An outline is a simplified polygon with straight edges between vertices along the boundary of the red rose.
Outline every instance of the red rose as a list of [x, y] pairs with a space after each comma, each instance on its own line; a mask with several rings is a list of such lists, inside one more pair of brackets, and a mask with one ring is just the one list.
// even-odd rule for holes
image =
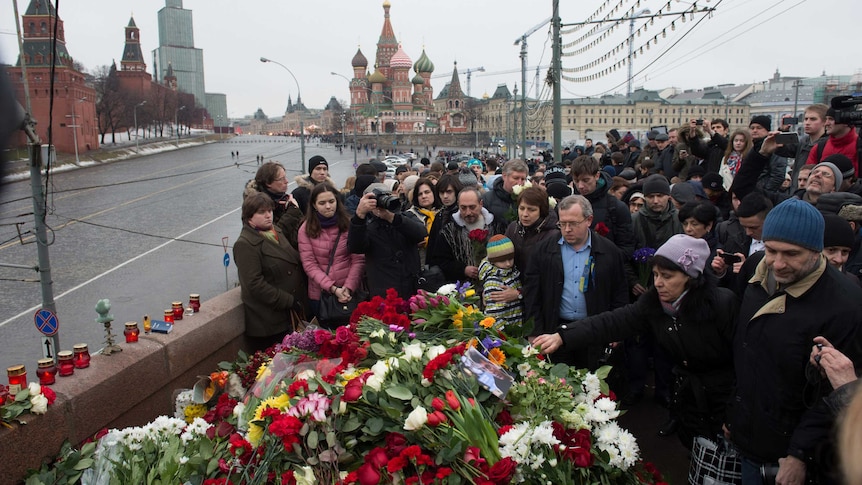
[[594, 229], [596, 233], [604, 237], [608, 235], [610, 231], [610, 230], [607, 225], [603, 222], [599, 222], [595, 227]]
[[357, 477], [361, 485], [377, 485], [380, 481], [381, 475], [378, 469], [373, 465], [369, 463], [365, 463], [357, 469]]
[[388, 463], [389, 459], [385, 449], [381, 447], [376, 447], [366, 454], [364, 458], [364, 463], [369, 463], [378, 468], [380, 468], [384, 466]]
[[296, 485], [296, 480], [294, 476], [294, 472], [291, 470], [289, 470], [281, 474], [281, 483], [284, 485]]
[[504, 485], [509, 483], [517, 467], [517, 463], [510, 457], [505, 457], [494, 464], [489, 470], [488, 477], [495, 485]]
[[362, 395], [363, 385], [363, 379], [361, 376], [352, 379], [346, 384], [343, 395], [342, 400], [346, 402], [357, 402]]
[[488, 231], [481, 229], [475, 229], [468, 232], [468, 237], [471, 241], [478, 242], [485, 242], [488, 236]]
[[56, 393], [50, 388], [46, 386], [42, 386], [41, 389], [41, 393], [45, 396], [47, 400], [49, 405], [52, 405], [55, 401], [56, 397]]
[[390, 433], [385, 437], [386, 447], [390, 454], [395, 455], [399, 454], [405, 449], [407, 445], [407, 441], [405, 437], [398, 433]]

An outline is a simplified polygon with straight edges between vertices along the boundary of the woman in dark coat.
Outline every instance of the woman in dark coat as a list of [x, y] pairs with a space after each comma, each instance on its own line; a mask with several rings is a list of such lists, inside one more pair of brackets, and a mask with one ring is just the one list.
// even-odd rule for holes
[[253, 350], [262, 350], [282, 341], [283, 337], [294, 330], [294, 322], [291, 317], [291, 310], [295, 310], [301, 318], [305, 316], [307, 293], [306, 281], [298, 251], [292, 246], [279, 228], [273, 225], [273, 203], [271, 198], [261, 192], [253, 192], [245, 198], [241, 209], [243, 226], [239, 237], [233, 248], [234, 258], [237, 266], [245, 314], [246, 336]]
[[517, 202], [518, 219], [508, 225], [505, 235], [512, 241], [515, 251], [515, 266], [523, 273], [526, 269], [530, 253], [536, 243], [548, 238], [560, 238], [560, 233], [556, 226], [557, 222], [557, 216], [555, 212], [551, 212], [547, 193], [544, 189], [537, 187], [530, 187], [522, 190]]
[[717, 287], [712, 276], [703, 273], [710, 254], [706, 241], [681, 234], [672, 237], [658, 249], [653, 259], [654, 285], [635, 303], [579, 321], [575, 324], [561, 326], [558, 333], [538, 336], [533, 340], [533, 346], [541, 346], [542, 353], [551, 353], [561, 346], [577, 348], [591, 344], [618, 341], [645, 332], [652, 332], [657, 343], [672, 359], [676, 378], [673, 403], [675, 416], [680, 420], [679, 437], [686, 446], [691, 446], [695, 436], [703, 436], [715, 440], [725, 419], [725, 412], [734, 381], [732, 342], [738, 302], [732, 291]]
[[266, 162], [259, 167], [254, 178], [247, 183], [243, 194], [244, 198], [255, 192], [260, 192], [268, 196], [273, 202], [273, 223], [282, 230], [293, 247], [297, 247], [297, 236], [298, 230], [304, 219], [303, 213], [300, 209], [298, 202], [291, 194], [287, 193], [288, 184], [284, 167], [276, 162]]

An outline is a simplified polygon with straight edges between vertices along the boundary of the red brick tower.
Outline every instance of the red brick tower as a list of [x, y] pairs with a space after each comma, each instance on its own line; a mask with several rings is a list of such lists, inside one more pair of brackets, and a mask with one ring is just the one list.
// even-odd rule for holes
[[146, 72], [146, 66], [143, 57], [140, 40], [140, 32], [134, 21], [134, 17], [131, 17], [129, 23], [125, 28], [125, 44], [121, 64], [121, 69], [118, 73], [119, 82], [122, 89], [134, 93], [141, 98], [146, 98], [150, 91], [152, 83], [152, 76]]
[[[25, 66], [32, 116], [37, 121], [36, 132], [45, 144], [49, 143], [47, 127], [51, 127], [51, 142], [58, 152], [74, 153], [76, 139], [79, 152], [99, 148], [95, 109], [96, 91], [85, 84], [84, 75], [75, 69], [73, 61], [66, 48], [63, 21], [57, 17], [51, 2], [47, 0], [31, 0], [23, 18], [23, 49], [15, 66], [10, 67], [7, 71], [19, 102], [26, 109], [24, 74], [21, 66]], [[52, 56], [55, 26], [57, 31], [56, 38], [56, 60]], [[26, 145], [27, 141], [21, 133], [16, 140], [19, 146]], [[53, 87], [51, 83], [52, 62], [55, 69]], [[53, 97], [53, 113], [50, 107]]]

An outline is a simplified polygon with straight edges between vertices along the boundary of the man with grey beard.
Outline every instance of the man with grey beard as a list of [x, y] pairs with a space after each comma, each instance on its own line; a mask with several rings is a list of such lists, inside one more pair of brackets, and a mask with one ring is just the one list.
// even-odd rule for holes
[[774, 477], [774, 483], [800, 485], [817, 474], [817, 447], [829, 441], [834, 422], [821, 404], [832, 388], [816, 369], [808, 369], [809, 352], [816, 336], [828, 334], [827, 340], [857, 364], [862, 363], [858, 327], [862, 321], [861, 288], [828, 264], [822, 254], [825, 220], [813, 205], [797, 198], [791, 198], [774, 207], [766, 217], [761, 231], [766, 253], [761, 257], [751, 256], [745, 264], [757, 265], [742, 300], [733, 347], [737, 386], [730, 398], [727, 433], [742, 455], [742, 485], [763, 484], [763, 475]]

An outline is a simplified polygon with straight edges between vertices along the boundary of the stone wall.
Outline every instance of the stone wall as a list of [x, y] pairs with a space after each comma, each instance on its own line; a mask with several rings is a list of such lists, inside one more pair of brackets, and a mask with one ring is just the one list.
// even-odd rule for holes
[[[57, 378], [56, 384], [51, 386], [58, 398], [45, 415], [24, 415], [27, 426], [0, 427], [0, 453], [5, 471], [0, 476], [0, 484], [13, 484], [22, 479], [28, 469], [38, 468], [44, 459], [56, 456], [64, 440], [77, 445], [102, 429], [144, 425], [160, 415], [172, 415], [174, 411], [173, 394], [175, 389], [190, 388], [198, 377], [216, 371], [218, 362], [235, 360], [238, 351], [245, 346], [243, 335], [245, 327], [239, 287], [202, 303], [201, 312], [176, 323], [171, 334], [142, 335], [137, 344], [120, 343], [124, 351], [110, 356], [93, 355], [90, 368], [76, 370], [74, 376]], [[34, 370], [28, 374], [28, 380], [36, 380]]]
[[[387, 149], [407, 150], [411, 148], [424, 150], [424, 146], [442, 148], [461, 148], [471, 151], [476, 144], [477, 138], [476, 133], [450, 134], [400, 134], [382, 133], [378, 136], [370, 135], [360, 135], [356, 137], [357, 144], [378, 144], [380, 148]], [[486, 147], [490, 142], [488, 132], [479, 132], [478, 141], [480, 147]], [[352, 143], [352, 136], [348, 133], [345, 139], [347, 143]], [[396, 144], [392, 145], [394, 140]]]

